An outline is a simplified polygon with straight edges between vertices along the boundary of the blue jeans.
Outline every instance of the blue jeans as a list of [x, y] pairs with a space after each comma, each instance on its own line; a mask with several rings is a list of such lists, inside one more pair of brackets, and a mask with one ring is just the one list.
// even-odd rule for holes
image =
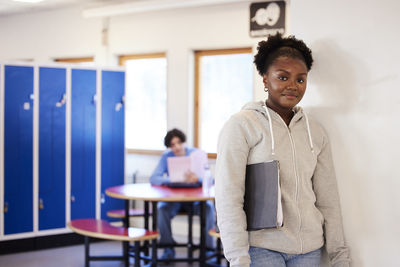
[[[160, 234], [160, 238], [159, 243], [166, 245], [174, 244], [175, 242], [172, 236], [171, 225], [171, 219], [176, 216], [181, 209], [187, 210], [192, 203], [193, 205], [193, 214], [198, 215], [200, 214], [200, 202], [193, 202], [195, 203], [187, 202], [158, 202], [158, 217], [157, 215], [158, 223], [158, 229]], [[206, 232], [206, 246], [209, 248], [213, 248], [214, 246], [212, 237], [208, 233], [209, 230], [214, 228], [215, 224], [214, 205], [208, 200], [205, 204]]]
[[318, 249], [305, 254], [288, 254], [274, 251], [262, 248], [250, 247], [249, 252], [251, 260], [251, 267], [317, 267], [320, 265], [321, 257], [321, 249]]

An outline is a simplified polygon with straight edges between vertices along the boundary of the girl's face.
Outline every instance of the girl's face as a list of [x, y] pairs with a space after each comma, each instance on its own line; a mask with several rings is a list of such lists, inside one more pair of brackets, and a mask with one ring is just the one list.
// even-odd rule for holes
[[300, 101], [304, 95], [306, 88], [308, 71], [304, 62], [300, 59], [282, 56], [277, 58], [269, 67], [267, 71], [263, 76], [264, 85], [268, 90], [269, 97], [268, 95], [267, 103], [269, 107], [276, 111], [293, 109]]

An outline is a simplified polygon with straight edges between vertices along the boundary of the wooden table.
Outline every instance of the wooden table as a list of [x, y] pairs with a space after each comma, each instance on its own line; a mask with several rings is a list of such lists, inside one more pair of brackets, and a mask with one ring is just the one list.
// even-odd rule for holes
[[[203, 192], [202, 188], [170, 188], [166, 186], [155, 186], [148, 183], [140, 183], [138, 184], [127, 184], [113, 187], [106, 189], [106, 194], [111, 197], [125, 200], [125, 215], [124, 223], [126, 227], [129, 227], [129, 201], [132, 200], [143, 200], [144, 204], [145, 214], [144, 218], [145, 222], [145, 228], [149, 230], [149, 203], [152, 203], [152, 230], [157, 232], [157, 202], [161, 201], [168, 202], [191, 202], [200, 201], [200, 227], [201, 231], [200, 236], [200, 256], [199, 258], [200, 266], [205, 266], [205, 240], [206, 236], [205, 213], [205, 201], [214, 199], [214, 191], [212, 187], [209, 192]], [[157, 255], [156, 250], [157, 248], [156, 241], [152, 242], [153, 255]]]

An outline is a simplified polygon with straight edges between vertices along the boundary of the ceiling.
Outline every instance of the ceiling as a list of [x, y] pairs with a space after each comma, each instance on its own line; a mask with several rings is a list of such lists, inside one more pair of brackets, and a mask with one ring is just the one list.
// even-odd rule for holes
[[[31, 3], [19, 2], [11, 0], [0, 0], [0, 17], [8, 16], [18, 14], [26, 14], [41, 11], [58, 9], [70, 7], [79, 7], [83, 9], [82, 17], [107, 17], [117, 15], [150, 11], [189, 7], [213, 5], [218, 5], [230, 3], [249, 2], [251, 0], [42, 0], [42, 2], [36, 3]], [[260, 0], [252, 0], [255, 1], [262, 1]]]
[[130, 0], [132, 1], [124, 0], [44, 0], [36, 4], [30, 3], [17, 2], [12, 0], [0, 0], [0, 16], [4, 16], [25, 13], [29, 13], [46, 10], [62, 8], [75, 6], [79, 6], [87, 8], [90, 7], [100, 7], [103, 5], [119, 3], [124, 2], [133, 2], [144, 1], [142, 0]]
[[[58, 9], [70, 7], [79, 7], [83, 9], [82, 17], [106, 17], [123, 14], [145, 12], [147, 11], [189, 7], [213, 5], [218, 5], [230, 3], [249, 2], [251, 0], [42, 0], [42, 2], [36, 3], [31, 3], [19, 2], [11, 0], [0, 0], [0, 17], [8, 16], [18, 14], [26, 14], [41, 11]], [[256, 2], [261, 0], [252, 0]]]

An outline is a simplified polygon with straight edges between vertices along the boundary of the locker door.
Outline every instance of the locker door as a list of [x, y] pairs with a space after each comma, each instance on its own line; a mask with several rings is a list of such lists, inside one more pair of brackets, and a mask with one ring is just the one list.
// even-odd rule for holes
[[33, 71], [33, 67], [17, 66], [5, 66], [5, 107], [4, 130], [4, 204], [5, 208], [4, 221], [4, 234], [10, 234], [33, 231], [33, 99]]
[[125, 84], [124, 80], [125, 76], [124, 72], [108, 71], [102, 71], [102, 131], [101, 174], [102, 179], [101, 184], [101, 192], [105, 197], [105, 201], [102, 201], [101, 210], [101, 216], [103, 219], [107, 219], [106, 213], [110, 210], [115, 209], [122, 209], [125, 203], [121, 200], [111, 198], [105, 195], [105, 189], [111, 186], [120, 185], [124, 183], [124, 109], [123, 100]]
[[40, 68], [39, 71], [39, 230], [59, 228], [65, 227], [65, 112], [66, 90], [66, 70], [58, 68]]
[[96, 159], [96, 102], [95, 98], [96, 92], [96, 70], [91, 70], [72, 69], [71, 77], [71, 92], [72, 96], [71, 103], [71, 220], [81, 218], [95, 218], [95, 191], [96, 179], [95, 175]]

